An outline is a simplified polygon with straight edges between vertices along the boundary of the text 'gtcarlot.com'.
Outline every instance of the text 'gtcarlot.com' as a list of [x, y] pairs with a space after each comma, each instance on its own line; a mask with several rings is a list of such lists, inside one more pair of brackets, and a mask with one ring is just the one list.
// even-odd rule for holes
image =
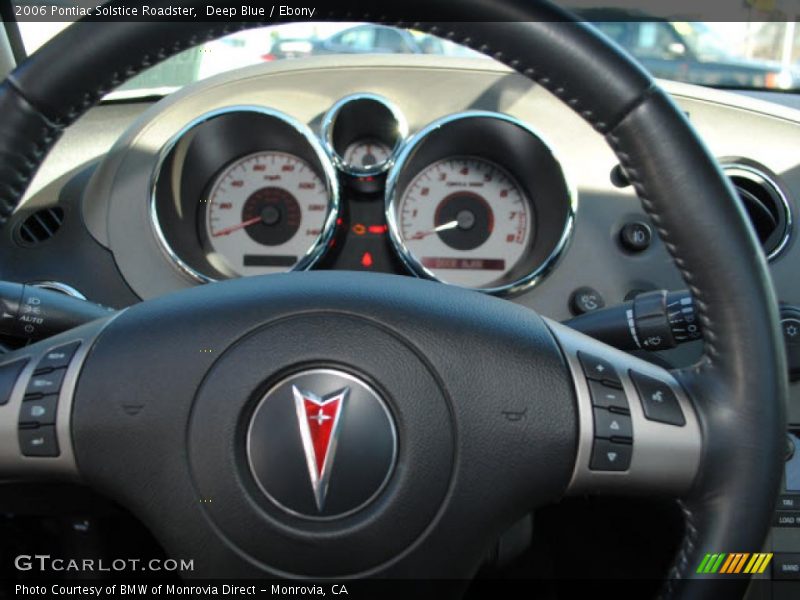
[[157, 559], [119, 558], [111, 560], [95, 559], [77, 559], [55, 558], [50, 555], [18, 555], [14, 561], [14, 566], [19, 571], [64, 572], [76, 573], [81, 572], [91, 573], [137, 571], [144, 571], [189, 572], [194, 570], [194, 561], [182, 559]]

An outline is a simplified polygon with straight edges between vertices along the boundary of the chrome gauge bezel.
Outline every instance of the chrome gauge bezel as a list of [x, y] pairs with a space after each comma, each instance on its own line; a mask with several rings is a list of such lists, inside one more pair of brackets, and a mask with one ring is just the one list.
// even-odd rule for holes
[[[397, 106], [386, 98], [378, 94], [362, 92], [346, 96], [337, 101], [323, 116], [321, 127], [321, 139], [324, 147], [335, 167], [346, 174], [356, 177], [366, 177], [379, 175], [389, 170], [393, 165], [408, 136], [408, 124], [406, 118]], [[368, 167], [359, 167], [348, 164], [343, 155], [336, 147], [335, 140], [335, 133], [337, 120], [342, 110], [364, 101], [377, 103], [387, 110], [394, 120], [397, 131], [397, 137], [386, 160]]]
[[[162, 177], [172, 177], [171, 169], [165, 169], [168, 159], [185, 137], [198, 127], [216, 118], [239, 113], [251, 113], [281, 121], [297, 133], [309, 147], [314, 156], [318, 160], [322, 178], [325, 184], [328, 196], [328, 207], [321, 231], [315, 242], [289, 271], [298, 271], [307, 270], [320, 260], [328, 248], [335, 233], [337, 219], [340, 212], [340, 190], [335, 168], [328, 154], [310, 128], [296, 119], [280, 111], [256, 105], [232, 105], [207, 112], [193, 119], [177, 132], [160, 150], [155, 167], [152, 173], [150, 185], [149, 214], [151, 226], [159, 246], [172, 265], [182, 274], [199, 283], [210, 283], [220, 280], [198, 270], [183, 259], [170, 242], [158, 214], [159, 198], [158, 190]], [[237, 160], [240, 156], [233, 156], [225, 165]], [[265, 147], [262, 151], [269, 151], [273, 149]]]
[[749, 162], [745, 159], [720, 159], [720, 165], [723, 172], [728, 178], [741, 177], [748, 179], [757, 184], [769, 187], [772, 193], [779, 202], [784, 220], [784, 228], [779, 241], [771, 251], [765, 253], [768, 261], [772, 262], [782, 255], [791, 242], [794, 226], [791, 204], [787, 195], [777, 176], [772, 174], [764, 167]]
[[[396, 210], [404, 191], [401, 187], [401, 177], [414, 178], [418, 172], [407, 174], [409, 163], [422, 145], [430, 135], [456, 122], [472, 119], [494, 119], [521, 129], [542, 145], [560, 170], [566, 196], [566, 212], [560, 236], [550, 252], [527, 273], [501, 285], [471, 289], [492, 295], [507, 296], [515, 295], [530, 289], [539, 283], [558, 263], [571, 241], [578, 204], [576, 189], [553, 148], [541, 134], [522, 121], [510, 115], [489, 111], [470, 110], [451, 114], [436, 120], [411, 137], [403, 147], [387, 176], [385, 203], [385, 214], [391, 243], [404, 264], [413, 275], [451, 285], [457, 285], [444, 281], [419, 261], [410, 250], [404, 240], [396, 216]], [[453, 156], [474, 155], [459, 148], [453, 147]], [[527, 194], [531, 209], [536, 211], [535, 200]], [[516, 173], [510, 172], [511, 176], [520, 181]], [[506, 170], [506, 165], [498, 164]], [[485, 158], [477, 154], [478, 159]]]

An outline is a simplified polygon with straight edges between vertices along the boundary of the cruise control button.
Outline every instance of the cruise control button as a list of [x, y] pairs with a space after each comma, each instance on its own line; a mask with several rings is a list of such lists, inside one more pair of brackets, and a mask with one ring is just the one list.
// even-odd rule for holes
[[588, 379], [609, 383], [618, 387], [622, 387], [620, 378], [613, 366], [607, 361], [601, 358], [582, 352], [578, 352], [578, 357], [580, 361], [585, 375]]
[[626, 471], [630, 466], [632, 451], [632, 445], [617, 443], [602, 439], [595, 439], [590, 462], [590, 469], [598, 471]]
[[608, 439], [615, 438], [621, 438], [632, 439], [633, 435], [631, 418], [625, 415], [613, 413], [603, 408], [594, 408], [594, 413], [595, 437]]
[[14, 387], [20, 374], [29, 360], [23, 359], [0, 366], [0, 406], [7, 404], [9, 400]]
[[629, 372], [639, 395], [645, 416], [649, 420], [673, 425], [682, 426], [686, 423], [676, 396], [668, 384], [655, 378], [643, 375], [634, 371]]
[[36, 367], [36, 373], [39, 373], [68, 366], [69, 363], [80, 345], [80, 341], [65, 345], [53, 349], [46, 353]]
[[589, 380], [588, 382], [591, 399], [593, 405], [599, 407], [606, 408], [627, 413], [629, 412], [629, 405], [625, 392], [617, 388], [606, 385], [601, 382]]
[[26, 391], [26, 395], [45, 395], [59, 393], [66, 369], [59, 369], [48, 373], [32, 376], [28, 384]]
[[784, 554], [775, 554], [772, 563], [772, 578], [780, 580], [800, 580], [800, 554], [796, 553], [788, 553]]
[[54, 425], [47, 425], [32, 429], [19, 429], [19, 441], [21, 453], [25, 456], [30, 457], [56, 457], [60, 454]]
[[58, 397], [55, 395], [50, 395], [45, 397], [24, 401], [20, 410], [19, 423], [21, 426], [28, 425], [51, 425], [55, 423], [56, 410]]

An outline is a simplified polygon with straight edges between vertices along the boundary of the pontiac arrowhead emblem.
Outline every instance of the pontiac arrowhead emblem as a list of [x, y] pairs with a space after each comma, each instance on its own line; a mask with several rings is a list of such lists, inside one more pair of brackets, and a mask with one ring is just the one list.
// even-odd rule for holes
[[322, 512], [327, 492], [338, 439], [342, 412], [351, 388], [345, 387], [324, 397], [320, 397], [310, 392], [302, 390], [296, 386], [292, 386], [300, 432], [311, 483], [318, 511]]
[[332, 369], [317, 368], [294, 373], [275, 383], [265, 394], [253, 413], [247, 432], [246, 442], [248, 463], [256, 484], [273, 504], [295, 517], [316, 520], [330, 520], [355, 513], [372, 501], [384, 488], [393, 473], [397, 457], [398, 439], [393, 415], [385, 401], [370, 385], [349, 373]]

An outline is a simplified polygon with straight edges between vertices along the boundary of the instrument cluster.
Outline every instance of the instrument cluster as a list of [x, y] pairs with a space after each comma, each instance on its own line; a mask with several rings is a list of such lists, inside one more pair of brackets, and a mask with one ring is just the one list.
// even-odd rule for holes
[[577, 198], [551, 148], [532, 128], [510, 116], [495, 112], [465, 111], [436, 120], [409, 137], [408, 126], [401, 112], [385, 98], [370, 93], [341, 98], [321, 119], [317, 136], [311, 128], [280, 112], [256, 106], [236, 106], [206, 114], [183, 128], [162, 151], [152, 183], [151, 222], [161, 247], [177, 269], [199, 282], [312, 268], [374, 270], [408, 274], [501, 295], [518, 293], [536, 284], [556, 262], [570, 241]]

